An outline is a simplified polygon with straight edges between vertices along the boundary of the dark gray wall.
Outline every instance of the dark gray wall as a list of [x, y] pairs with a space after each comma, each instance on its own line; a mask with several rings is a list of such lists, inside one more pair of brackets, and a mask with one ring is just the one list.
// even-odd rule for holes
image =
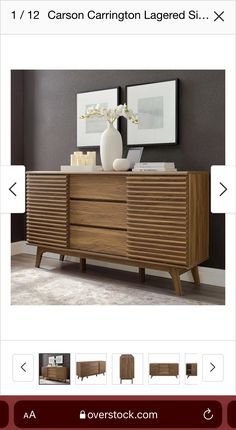
[[[11, 140], [12, 144], [11, 159], [11, 164], [16, 165], [24, 165], [24, 120], [23, 122], [24, 114], [24, 88], [23, 84], [24, 80], [24, 71], [17, 71], [12, 73], [11, 80]], [[11, 232], [12, 242], [20, 241], [25, 239], [24, 215], [20, 214], [15, 214], [11, 216]]]
[[[27, 170], [58, 170], [62, 164], [69, 164], [69, 156], [76, 148], [76, 93], [121, 86], [121, 102], [125, 102], [125, 86], [131, 84], [138, 84], [179, 78], [179, 144], [175, 146], [159, 146], [145, 147], [142, 161], [174, 161], [179, 170], [209, 170], [212, 164], [224, 164], [225, 160], [225, 75], [224, 71], [193, 71], [189, 70], [181, 71], [148, 70], [66, 71], [24, 71], [24, 158]], [[218, 268], [224, 268], [224, 215], [210, 215], [210, 258], [205, 265]], [[121, 132], [126, 139], [126, 123], [124, 119], [121, 123]], [[13, 140], [13, 153], [17, 141]]]

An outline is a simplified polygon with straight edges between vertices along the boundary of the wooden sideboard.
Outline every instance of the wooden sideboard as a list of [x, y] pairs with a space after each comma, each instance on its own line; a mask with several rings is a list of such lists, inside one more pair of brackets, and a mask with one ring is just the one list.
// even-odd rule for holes
[[76, 362], [76, 374], [79, 379], [80, 377], [82, 381], [84, 377], [92, 376], [93, 375], [104, 374], [105, 376], [106, 368], [106, 361], [85, 361], [83, 362]]
[[51, 380], [60, 381], [66, 382], [67, 379], [69, 379], [69, 370], [67, 367], [61, 366], [53, 366], [49, 367], [42, 367], [42, 377], [45, 379]]
[[172, 278], [177, 296], [182, 294], [180, 275], [191, 269], [195, 285], [200, 285], [198, 265], [208, 259], [209, 180], [207, 172], [142, 173], [126, 172], [77, 173], [49, 172], [27, 172], [27, 243], [37, 246], [36, 267], [40, 266], [43, 253], [47, 251], [59, 253], [62, 261], [65, 255], [80, 256], [81, 271], [85, 271], [86, 258], [90, 258], [138, 267], [140, 280], [145, 281], [145, 268], [157, 269], [169, 272]]
[[149, 366], [149, 374], [151, 377], [152, 378], [154, 376], [173, 376], [178, 377], [179, 373], [179, 364], [177, 363], [150, 363]]
[[131, 381], [133, 385], [134, 373], [134, 356], [130, 354], [122, 354], [120, 357], [120, 382], [121, 384], [123, 380], [131, 380]]
[[197, 376], [197, 363], [187, 363], [186, 366], [186, 373], [188, 379], [191, 376]]

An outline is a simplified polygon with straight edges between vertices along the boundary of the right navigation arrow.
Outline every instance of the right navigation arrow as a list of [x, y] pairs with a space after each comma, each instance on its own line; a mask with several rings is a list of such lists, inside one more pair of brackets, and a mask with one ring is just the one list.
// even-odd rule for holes
[[225, 186], [221, 181], [220, 184], [223, 188], [223, 190], [220, 194], [221, 197], [227, 190], [227, 186], [226, 188]]
[[211, 373], [215, 368], [215, 366], [211, 361], [210, 364], [212, 367], [210, 371]]

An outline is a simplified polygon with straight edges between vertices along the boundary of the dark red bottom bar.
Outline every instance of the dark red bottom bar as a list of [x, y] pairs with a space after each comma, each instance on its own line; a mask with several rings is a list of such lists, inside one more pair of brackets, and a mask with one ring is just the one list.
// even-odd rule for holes
[[7, 426], [9, 419], [9, 411], [8, 404], [4, 401], [0, 401], [0, 428], [3, 428]]
[[14, 409], [15, 425], [20, 428], [76, 428], [174, 428], [216, 428], [220, 426], [222, 421], [222, 409], [221, 404], [217, 401], [149, 401], [141, 400], [119, 401], [108, 400], [105, 402], [101, 400], [93, 401], [59, 401], [21, 401], [17, 402]]
[[105, 396], [1, 396], [0, 401], [0, 428], [15, 430], [19, 428], [26, 429], [40, 429], [105, 428], [141, 428], [146, 429], [151, 428], [166, 429], [190, 429], [217, 428], [221, 430], [236, 428], [236, 396], [230, 396]]

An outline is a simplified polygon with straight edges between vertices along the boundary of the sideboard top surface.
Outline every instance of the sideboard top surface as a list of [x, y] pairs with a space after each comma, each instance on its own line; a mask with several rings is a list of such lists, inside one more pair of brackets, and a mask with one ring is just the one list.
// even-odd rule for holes
[[141, 175], [152, 175], [150, 176], [157, 175], [185, 175], [193, 173], [203, 173], [208, 174], [208, 172], [206, 171], [174, 171], [176, 172], [168, 171], [164, 172], [148, 171], [139, 172], [127, 171], [121, 171], [117, 172], [113, 171], [103, 171], [81, 172], [82, 171], [75, 172], [53, 171], [27, 171], [27, 174], [52, 174], [73, 175], [134, 175], [132, 176]]

